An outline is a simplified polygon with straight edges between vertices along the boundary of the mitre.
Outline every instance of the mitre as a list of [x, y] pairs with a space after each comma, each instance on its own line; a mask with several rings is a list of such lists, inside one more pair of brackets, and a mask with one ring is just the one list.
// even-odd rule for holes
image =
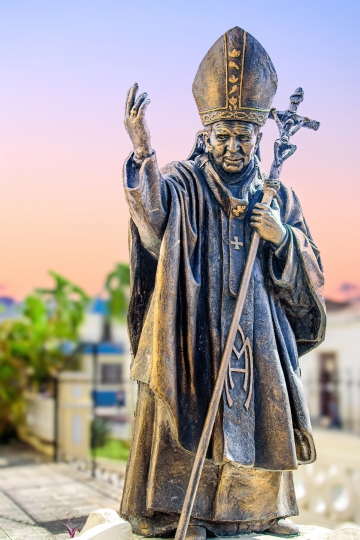
[[250, 34], [238, 27], [234, 27], [217, 40], [205, 56], [199, 67], [192, 86], [193, 93], [203, 125], [206, 126], [220, 120], [236, 120], [250, 122], [262, 125], [266, 122], [277, 87], [277, 77], [275, 69], [267, 53], [258, 41]]

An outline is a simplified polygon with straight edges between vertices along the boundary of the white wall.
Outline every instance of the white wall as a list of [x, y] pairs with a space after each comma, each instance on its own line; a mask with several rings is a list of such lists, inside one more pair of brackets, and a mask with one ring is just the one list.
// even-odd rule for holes
[[360, 311], [358, 307], [354, 306], [338, 312], [328, 313], [328, 323], [325, 341], [313, 351], [300, 358], [300, 364], [303, 382], [307, 395], [311, 416], [319, 417], [319, 390], [318, 386], [320, 362], [319, 364], [319, 355], [323, 353], [336, 353], [339, 379], [340, 412], [343, 417], [352, 416], [360, 432]]

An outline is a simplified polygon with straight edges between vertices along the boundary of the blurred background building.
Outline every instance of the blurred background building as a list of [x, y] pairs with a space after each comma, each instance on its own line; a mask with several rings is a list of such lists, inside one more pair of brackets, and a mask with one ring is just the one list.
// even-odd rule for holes
[[345, 302], [337, 302], [327, 299], [327, 309], [328, 323], [325, 341], [316, 349], [300, 359], [302, 378], [309, 406], [318, 458], [314, 464], [299, 468], [294, 475], [300, 514], [296, 521], [316, 524], [333, 528], [347, 522], [360, 525], [360, 337], [360, 304], [357, 297]]
[[338, 302], [327, 300], [327, 307], [328, 321], [326, 339], [318, 348], [306, 355], [300, 360], [303, 382], [307, 395], [313, 426], [340, 429], [360, 435], [360, 348], [359, 344], [360, 330], [360, 304], [356, 302]]

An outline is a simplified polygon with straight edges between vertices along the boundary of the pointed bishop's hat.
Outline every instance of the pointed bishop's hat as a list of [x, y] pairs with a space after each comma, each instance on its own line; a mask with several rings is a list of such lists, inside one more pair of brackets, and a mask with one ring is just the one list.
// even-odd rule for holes
[[192, 89], [202, 122], [204, 127], [220, 120], [239, 120], [263, 125], [268, 117], [277, 86], [277, 76], [273, 65], [267, 53], [255, 38], [239, 27], [233, 27], [215, 42], [202, 61], [195, 77]]

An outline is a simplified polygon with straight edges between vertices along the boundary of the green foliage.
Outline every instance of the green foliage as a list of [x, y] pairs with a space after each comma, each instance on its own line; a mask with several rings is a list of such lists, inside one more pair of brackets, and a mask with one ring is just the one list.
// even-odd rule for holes
[[91, 428], [91, 447], [96, 448], [105, 446], [109, 439], [110, 433], [110, 428], [109, 421], [105, 419], [101, 418], [96, 418], [92, 421]]
[[[79, 328], [85, 314], [85, 310], [89, 299], [85, 293], [78, 287], [54, 272], [49, 273], [55, 280], [54, 289], [38, 289], [24, 300], [22, 318], [3, 321], [0, 325], [0, 408], [1, 412], [0, 429], [0, 435], [13, 426], [18, 426], [24, 418], [24, 393], [30, 374], [33, 381], [39, 384], [54, 376], [70, 360], [75, 360], [77, 355], [77, 346]], [[65, 343], [72, 352], [70, 355], [66, 353], [64, 347]]]
[[109, 438], [103, 447], [96, 448], [92, 450], [92, 455], [96, 457], [101, 457], [111, 459], [116, 459], [122, 461], [127, 461], [129, 456], [130, 447], [130, 443], [128, 441], [124, 441], [117, 439], [113, 438]]
[[110, 317], [125, 322], [127, 313], [129, 301], [128, 296], [128, 291], [130, 284], [130, 274], [129, 265], [124, 263], [118, 263], [113, 271], [107, 276], [105, 285], [106, 289], [109, 294], [109, 311]]
[[54, 278], [55, 284], [53, 289], [38, 289], [24, 300], [23, 321], [14, 321], [14, 335], [11, 341], [12, 353], [16, 356], [26, 361], [31, 368], [34, 378], [40, 382], [56, 374], [58, 370], [64, 367], [65, 362], [74, 357], [64, 352], [64, 344], [66, 343], [69, 349], [76, 350], [79, 328], [84, 318], [86, 308], [89, 298], [81, 289], [53, 271], [49, 274]]
[[[14, 337], [14, 321], [4, 321], [0, 326], [0, 429], [0, 441], [5, 442], [14, 432], [14, 427], [20, 423], [24, 414], [24, 407], [23, 394], [26, 384], [26, 362], [22, 359], [13, 354], [12, 345], [12, 341]], [[19, 322], [15, 333], [22, 334]]]
[[[75, 341], [78, 339], [78, 329], [84, 318], [85, 313], [85, 309], [90, 299], [83, 290], [55, 272], [49, 271], [50, 275], [55, 279], [55, 287], [52, 289], [37, 289], [37, 293], [43, 302], [45, 301], [47, 306], [50, 306], [50, 316], [48, 320], [52, 328], [54, 334], [60, 339]], [[41, 320], [42, 315], [40, 306], [35, 305], [29, 305], [29, 314], [32, 310], [36, 311]]]

